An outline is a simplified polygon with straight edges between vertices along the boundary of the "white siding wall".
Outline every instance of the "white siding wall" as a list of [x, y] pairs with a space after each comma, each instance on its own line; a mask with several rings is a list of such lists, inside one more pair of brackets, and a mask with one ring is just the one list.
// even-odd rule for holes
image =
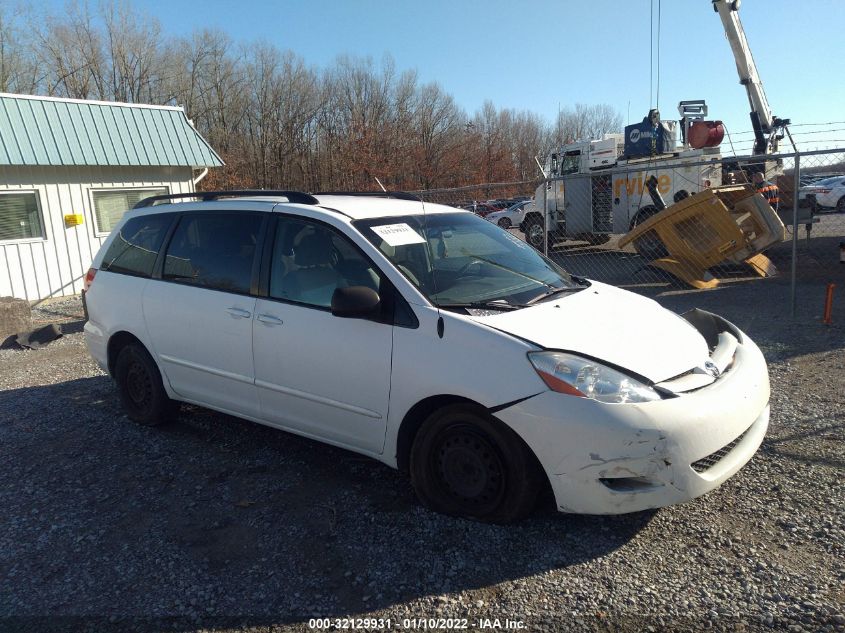
[[[0, 191], [37, 191], [42, 218], [45, 239], [24, 240], [12, 242], [0, 242], [0, 296], [11, 296], [35, 301], [49, 297], [76, 294], [82, 290], [83, 278], [106, 235], [97, 236], [90, 190], [95, 189], [149, 187], [168, 187], [171, 193], [193, 192], [192, 169], [182, 167], [0, 167]], [[65, 227], [64, 214], [84, 214], [83, 225]]]

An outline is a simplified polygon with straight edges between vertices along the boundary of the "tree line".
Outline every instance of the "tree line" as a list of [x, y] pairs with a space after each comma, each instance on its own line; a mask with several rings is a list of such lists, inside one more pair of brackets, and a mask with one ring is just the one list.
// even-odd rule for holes
[[126, 4], [102, 4], [94, 11], [87, 3], [69, 2], [62, 13], [35, 14], [33, 10], [0, 8], [0, 91], [85, 99], [183, 106], [194, 125], [226, 162], [226, 167], [212, 171], [202, 185], [207, 188], [291, 188], [305, 190], [374, 190], [377, 177], [388, 189], [411, 190], [457, 187], [469, 184], [534, 180], [540, 175], [534, 157], [542, 159], [556, 143], [599, 137], [621, 129], [621, 115], [607, 105], [578, 105], [566, 107], [552, 124], [530, 110], [502, 109], [487, 100], [479, 110], [469, 115], [439, 83], [422, 83], [414, 70], [398, 70], [389, 55], [377, 63], [368, 58], [341, 56], [328, 68], [317, 69], [293, 52], [265, 42], [239, 43], [221, 30], [197, 29], [188, 38], [165, 35], [158, 20]]

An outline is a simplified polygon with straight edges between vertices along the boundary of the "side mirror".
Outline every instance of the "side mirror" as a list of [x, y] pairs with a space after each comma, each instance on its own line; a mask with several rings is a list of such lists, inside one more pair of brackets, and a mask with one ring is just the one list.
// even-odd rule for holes
[[336, 288], [333, 294], [331, 302], [331, 311], [334, 316], [349, 318], [367, 318], [375, 316], [381, 304], [380, 298], [377, 292], [366, 286], [353, 286], [351, 287]]

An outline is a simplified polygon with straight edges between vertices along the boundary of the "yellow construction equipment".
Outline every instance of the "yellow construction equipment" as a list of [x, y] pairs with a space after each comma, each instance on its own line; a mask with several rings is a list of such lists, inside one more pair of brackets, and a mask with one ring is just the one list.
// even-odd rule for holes
[[760, 276], [776, 275], [777, 269], [762, 252], [768, 247], [785, 239], [786, 233], [783, 223], [762, 195], [755, 192], [752, 186], [743, 184], [707, 189], [683, 199], [649, 218], [623, 237], [619, 243], [620, 249], [629, 244], [653, 264], [696, 288], [713, 288], [720, 282], [709, 272], [710, 268], [724, 261], [747, 264]]

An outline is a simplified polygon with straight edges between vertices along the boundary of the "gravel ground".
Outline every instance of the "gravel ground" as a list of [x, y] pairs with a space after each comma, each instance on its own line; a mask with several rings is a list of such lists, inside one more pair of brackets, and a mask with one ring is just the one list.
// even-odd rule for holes
[[821, 326], [822, 285], [801, 285], [799, 320], [788, 319], [788, 286], [777, 280], [730, 284], [710, 293], [663, 292], [658, 301], [679, 312], [695, 305], [724, 314], [756, 339], [769, 361], [773, 388], [771, 429], [760, 451], [744, 470], [715, 492], [689, 503], [651, 513], [609, 517], [558, 515], [548, 504], [519, 526], [490, 526], [433, 514], [420, 507], [405, 477], [370, 459], [200, 408], [186, 408], [179, 422], [157, 430], [133, 425], [121, 412], [113, 384], [88, 357], [80, 331], [81, 307], [77, 298], [53, 301], [36, 307], [34, 319], [65, 322], [66, 336], [38, 351], [0, 349], [0, 630], [199, 630], [302, 631], [311, 617], [391, 617], [394, 629], [413, 630], [403, 618], [464, 617], [470, 629], [520, 620], [527, 631], [603, 631], [730, 630], [845, 631], [845, 450], [845, 336], [843, 308], [838, 307], [838, 326]]

